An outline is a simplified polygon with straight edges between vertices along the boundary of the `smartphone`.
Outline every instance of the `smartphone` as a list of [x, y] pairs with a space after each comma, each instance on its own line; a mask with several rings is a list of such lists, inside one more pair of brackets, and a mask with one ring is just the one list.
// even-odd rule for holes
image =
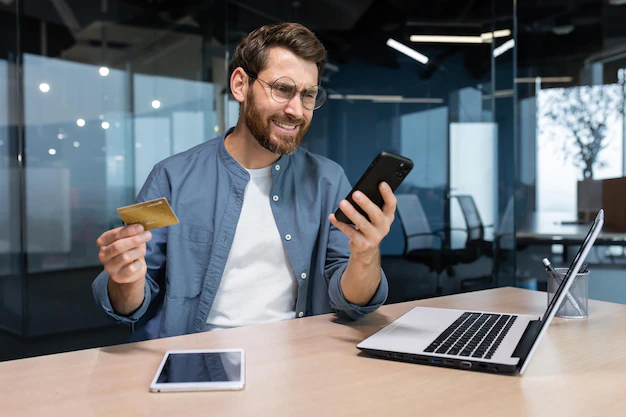
[[[358, 211], [369, 220], [367, 214], [361, 209], [359, 205], [353, 202], [352, 194], [358, 190], [364, 193], [373, 203], [382, 208], [384, 201], [379, 189], [380, 183], [384, 181], [395, 191], [413, 168], [414, 164], [410, 159], [387, 151], [383, 151], [377, 156], [364, 173], [346, 198]], [[338, 208], [335, 215], [338, 220], [344, 223], [353, 224], [353, 222]]]

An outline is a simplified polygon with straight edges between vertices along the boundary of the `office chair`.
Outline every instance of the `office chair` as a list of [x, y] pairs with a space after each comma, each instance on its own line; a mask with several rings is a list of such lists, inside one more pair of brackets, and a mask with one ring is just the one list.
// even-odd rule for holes
[[516, 257], [518, 253], [528, 248], [531, 244], [522, 242], [517, 239], [515, 234], [516, 224], [520, 219], [515, 212], [515, 196], [511, 196], [508, 200], [498, 228], [494, 233], [494, 276], [495, 284], [498, 285], [499, 276], [503, 269], [505, 273], [518, 277], [524, 277], [524, 271], [514, 262], [510, 262], [511, 257]]
[[[494, 260], [493, 262], [494, 250], [493, 248], [494, 242], [485, 240], [485, 229], [494, 225], [484, 225], [481, 218], [474, 200], [471, 195], [457, 195], [454, 197], [458, 200], [466, 225], [466, 240], [464, 248], [452, 250], [449, 259], [457, 266], [454, 270], [460, 286], [461, 291], [473, 290], [491, 288], [494, 286]], [[469, 269], [467, 266], [463, 267], [459, 265], [470, 265], [474, 265], [477, 270], [472, 272], [469, 276], [464, 277], [461, 268]]]
[[466, 231], [467, 235], [466, 248], [468, 255], [472, 255], [472, 258], [477, 258], [483, 255], [493, 256], [493, 242], [485, 240], [485, 228], [492, 228], [494, 225], [484, 225], [480, 216], [478, 209], [472, 196], [470, 195], [458, 195], [454, 197], [458, 200], [466, 225]]
[[[445, 269], [452, 273], [450, 266], [446, 261], [446, 251], [445, 236], [442, 231], [432, 231], [422, 206], [416, 194], [397, 194], [397, 213], [405, 235], [405, 248], [403, 257], [411, 262], [420, 263], [428, 266], [429, 270], [436, 273], [439, 276]], [[438, 277], [437, 292], [440, 293], [441, 288]]]

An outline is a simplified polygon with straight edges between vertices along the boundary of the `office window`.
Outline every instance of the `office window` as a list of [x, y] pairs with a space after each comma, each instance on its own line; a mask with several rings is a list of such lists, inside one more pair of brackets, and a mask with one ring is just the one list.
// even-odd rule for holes
[[624, 87], [619, 84], [545, 89], [539, 91], [537, 101], [537, 211], [574, 212], [577, 206], [577, 181], [596, 180], [621, 177], [623, 173], [624, 136], [622, 107], [624, 98]]

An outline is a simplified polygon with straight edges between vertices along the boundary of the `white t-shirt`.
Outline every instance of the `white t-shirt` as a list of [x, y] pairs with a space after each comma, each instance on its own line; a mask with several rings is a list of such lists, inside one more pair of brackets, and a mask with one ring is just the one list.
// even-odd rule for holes
[[285, 250], [270, 205], [270, 193], [273, 183], [271, 166], [261, 169], [247, 170], [251, 177], [245, 191], [243, 205], [232, 245], [217, 294], [210, 312], [205, 330], [222, 329], [277, 321], [295, 318], [296, 295], [298, 286], [296, 277]]

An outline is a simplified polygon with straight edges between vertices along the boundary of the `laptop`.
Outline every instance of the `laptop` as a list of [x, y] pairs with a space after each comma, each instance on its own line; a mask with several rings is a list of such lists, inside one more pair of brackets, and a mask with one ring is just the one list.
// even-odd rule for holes
[[357, 345], [360, 350], [372, 356], [421, 364], [503, 374], [523, 374], [543, 336], [546, 332], [558, 308], [569, 295], [569, 290], [580, 268], [602, 228], [605, 212], [601, 209], [570, 266], [567, 274], [560, 285], [542, 317], [522, 314], [472, 311], [438, 308], [416, 307]]

